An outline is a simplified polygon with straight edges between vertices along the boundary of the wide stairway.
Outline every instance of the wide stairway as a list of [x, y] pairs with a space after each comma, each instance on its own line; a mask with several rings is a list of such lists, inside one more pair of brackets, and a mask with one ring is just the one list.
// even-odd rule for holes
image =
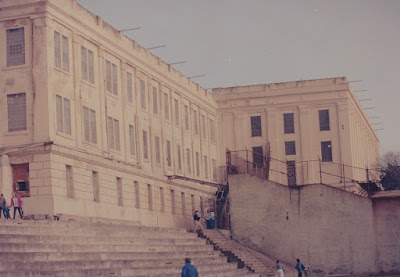
[[186, 256], [192, 258], [192, 264], [196, 266], [201, 277], [208, 277], [260, 276], [243, 268], [239, 269], [237, 263], [228, 263], [227, 258], [219, 251], [214, 250], [213, 245], [208, 245], [205, 239], [198, 238], [197, 234], [178, 229], [147, 227], [126, 224], [96, 223], [64, 221], [40, 221], [30, 220], [8, 221], [0, 219], [0, 276], [98, 276], [141, 276], [146, 277], [161, 276], [166, 277], [179, 276]]

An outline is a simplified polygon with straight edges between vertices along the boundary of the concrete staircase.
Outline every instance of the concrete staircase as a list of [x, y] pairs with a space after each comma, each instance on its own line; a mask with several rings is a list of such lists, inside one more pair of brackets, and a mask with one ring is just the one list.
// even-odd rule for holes
[[259, 276], [245, 269], [238, 269], [237, 263], [228, 263], [227, 258], [219, 251], [215, 251], [213, 245], [208, 245], [206, 240], [197, 237], [196, 233], [189, 233], [184, 230], [138, 226], [126, 224], [115, 224], [60, 221], [42, 221], [30, 220], [8, 221], [1, 219], [0, 224], [0, 276], [98, 276], [140, 276], [145, 277], [161, 276], [166, 277], [179, 276], [186, 256], [192, 258], [192, 264], [196, 266], [201, 277], [210, 277]]
[[[256, 273], [260, 276], [265, 277], [275, 276], [275, 260], [272, 259], [259, 252], [252, 249], [241, 244], [236, 241], [231, 239], [229, 231], [223, 230], [217, 230], [203, 230], [204, 237], [208, 239], [216, 248], [222, 251], [225, 255], [230, 256], [234, 256], [239, 263], [240, 264], [248, 268]], [[284, 264], [285, 277], [293, 276], [297, 276], [297, 272], [293, 268], [293, 266], [287, 265]]]

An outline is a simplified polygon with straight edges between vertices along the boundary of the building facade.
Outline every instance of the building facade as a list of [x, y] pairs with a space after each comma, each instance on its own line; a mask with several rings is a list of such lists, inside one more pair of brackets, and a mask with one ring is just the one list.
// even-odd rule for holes
[[[1, 0], [0, 5], [0, 190], [8, 199], [13, 191], [18, 191], [24, 198], [26, 210], [33, 214], [61, 214], [138, 221], [145, 225], [189, 227], [194, 210], [203, 211], [211, 205], [219, 178], [217, 168], [225, 166], [225, 150], [253, 149], [264, 154], [268, 146], [272, 157], [285, 162], [278, 165], [271, 162], [271, 179], [287, 184], [288, 178], [275, 172], [289, 169], [290, 162], [317, 159], [322, 146], [324, 167], [332, 167], [332, 174], [337, 174], [337, 163], [360, 167], [369, 166], [378, 158], [378, 139], [349, 86], [347, 80], [343, 78], [221, 89], [217, 89], [211, 94], [114, 28], [82, 7], [73, 0]], [[296, 165], [289, 170], [294, 170], [297, 184], [319, 182], [318, 165]], [[342, 173], [355, 179], [358, 173], [347, 168]], [[335, 183], [324, 179], [324, 183]]]

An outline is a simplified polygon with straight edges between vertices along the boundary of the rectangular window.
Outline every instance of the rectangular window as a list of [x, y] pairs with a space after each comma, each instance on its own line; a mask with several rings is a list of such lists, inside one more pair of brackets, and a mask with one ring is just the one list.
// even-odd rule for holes
[[179, 125], [179, 104], [177, 99], [174, 99], [175, 107], [175, 123], [178, 127]]
[[208, 173], [208, 158], [205, 154], [204, 156], [204, 173], [205, 179], [208, 179], [209, 178]]
[[69, 49], [68, 38], [64, 36], [62, 36], [62, 69], [67, 72], [69, 71]]
[[175, 194], [174, 190], [170, 190], [171, 194], [171, 208], [172, 214], [175, 214], [176, 213], [175, 200]]
[[132, 74], [129, 72], [127, 72], [127, 98], [129, 103], [133, 103], [133, 93], [132, 78]]
[[252, 147], [253, 161], [253, 165], [256, 166], [263, 167], [264, 163], [263, 154], [263, 147], [261, 146], [257, 147]]
[[192, 214], [194, 214], [195, 210], [195, 201], [194, 196], [195, 195], [191, 194], [191, 202], [192, 210]]
[[134, 156], [135, 154], [136, 156], [136, 142], [135, 129], [133, 125], [129, 125], [129, 136], [130, 150], [130, 154]]
[[252, 116], [251, 119], [251, 136], [254, 137], [262, 136], [261, 123], [261, 116]]
[[166, 120], [169, 120], [169, 105], [168, 94], [166, 93], [164, 93], [164, 116]]
[[147, 108], [146, 101], [145, 87], [145, 83], [144, 80], [140, 80], [140, 91], [141, 107], [142, 109], [146, 109]]
[[201, 115], [202, 123], [202, 135], [203, 139], [206, 139], [207, 138], [206, 125], [206, 119], [204, 115]]
[[111, 68], [111, 64], [110, 62], [106, 60], [106, 89], [107, 91], [112, 92], [112, 85]]
[[94, 202], [100, 202], [100, 196], [99, 183], [99, 179], [98, 172], [94, 172], [93, 170], [92, 174], [92, 178], [93, 192], [93, 196]]
[[11, 29], [7, 30], [6, 36], [7, 44], [7, 66], [14, 66], [21, 65], [25, 64], [25, 47], [24, 28], [18, 28], [16, 29]]
[[197, 135], [199, 134], [198, 125], [197, 112], [195, 109], [193, 112], [193, 121], [195, 122], [193, 122], [195, 134]]
[[332, 146], [331, 141], [323, 141], [325, 142], [321, 142], [321, 150], [322, 162], [332, 162]]
[[320, 131], [323, 131], [330, 130], [329, 112], [329, 110], [319, 110], [319, 117]]
[[55, 67], [67, 72], [69, 71], [69, 49], [68, 38], [64, 36], [60, 36], [59, 32], [54, 31], [54, 57]]
[[117, 96], [118, 95], [117, 80], [117, 66], [114, 64], [112, 64], [112, 93]]
[[140, 208], [140, 192], [139, 183], [136, 181], [134, 181], [135, 193], [135, 208]]
[[117, 78], [117, 66], [109, 61], [107, 59], [106, 61], [106, 90], [116, 96], [118, 95]]
[[119, 125], [119, 121], [110, 117], [108, 117], [107, 120], [108, 140], [108, 145], [110, 149], [114, 149], [115, 150], [120, 151], [120, 144]]
[[164, 188], [162, 187], [160, 187], [160, 210], [161, 212], [165, 212], [165, 201]]
[[150, 184], [147, 184], [148, 200], [148, 207], [151, 212], [153, 209], [153, 202], [152, 187]]
[[17, 94], [11, 94], [7, 95], [8, 118], [8, 131], [11, 132], [15, 131], [26, 130], [27, 129], [26, 114], [26, 94], [24, 93], [21, 93]]
[[295, 141], [288, 141], [286, 142], [285, 143], [285, 155], [296, 155]]
[[161, 162], [160, 151], [160, 138], [157, 136], [155, 136], [155, 145], [156, 159], [156, 163], [160, 163]]
[[167, 140], [166, 142], [167, 152], [167, 163], [170, 168], [172, 164], [171, 157], [171, 146], [170, 141]]
[[89, 50], [82, 46], [81, 47], [81, 71], [82, 79], [91, 83], [94, 84], [94, 61], [93, 52]]
[[157, 90], [154, 86], [152, 90], [153, 96], [153, 113], [156, 115], [158, 115], [158, 103]]
[[201, 214], [201, 217], [204, 218], [204, 204], [203, 206], [204, 203], [203, 198], [204, 197], [200, 196], [200, 208], [201, 212], [200, 210]]
[[188, 130], [189, 130], [189, 113], [188, 106], [186, 105], [184, 106], [185, 120], [185, 129]]
[[147, 132], [145, 131], [143, 131], [143, 157], [144, 159], [148, 159], [149, 158], [148, 155], [148, 147], [147, 136]]
[[288, 182], [288, 186], [296, 186], [296, 171], [295, 162], [293, 161], [287, 161], [287, 172]]
[[72, 166], [66, 165], [66, 179], [67, 193], [67, 197], [70, 198], [74, 198], [74, 186], [73, 175]]
[[115, 150], [120, 151], [120, 138], [119, 125], [119, 121], [115, 119], [114, 120], [114, 130], [115, 146]]
[[286, 134], [293, 133], [295, 132], [294, 125], [294, 113], [288, 113], [284, 114], [284, 133]]
[[54, 31], [54, 59], [55, 67], [62, 69], [61, 68], [61, 37], [59, 32]]
[[70, 100], [66, 98], [64, 98], [58, 95], [56, 95], [56, 107], [57, 127], [57, 131], [71, 135], [71, 113]]
[[117, 202], [118, 206], [123, 206], [123, 198], [122, 183], [122, 179], [119, 177], [116, 178], [117, 190]]
[[97, 142], [96, 120], [96, 118], [95, 111], [87, 107], [83, 106], [83, 114], [84, 132], [85, 142], [90, 142], [96, 144]]
[[187, 170], [190, 175], [191, 173], [191, 156], [190, 149], [187, 148], [186, 150], [186, 154]]
[[181, 155], [181, 149], [180, 145], [177, 145], [177, 156], [178, 170], [182, 171], [180, 170], [182, 170]]
[[200, 157], [198, 152], [196, 152], [196, 173], [197, 177], [200, 177]]
[[185, 193], [183, 192], [181, 192], [181, 196], [182, 210], [182, 214], [185, 215], [186, 213], [186, 208]]
[[210, 119], [210, 138], [212, 142], [216, 142], [215, 131], [215, 125], [214, 120]]
[[217, 181], [217, 171], [216, 160], [214, 159], [212, 159], [212, 169], [213, 181]]

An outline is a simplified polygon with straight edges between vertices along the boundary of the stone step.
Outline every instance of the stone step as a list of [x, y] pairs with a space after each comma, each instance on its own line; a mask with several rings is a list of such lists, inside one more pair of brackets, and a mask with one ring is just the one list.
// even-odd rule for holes
[[181, 259], [182, 262], [187, 257], [191, 257], [193, 261], [203, 258], [212, 257], [226, 257], [218, 251], [206, 251], [192, 250], [188, 247], [185, 251], [175, 252], [90, 252], [92, 253], [84, 252], [13, 252], [12, 255], [5, 252], [0, 252], [0, 261], [14, 262], [18, 262], [22, 261], [27, 262], [41, 262], [64, 261], [76, 261], [87, 260], [91, 261], [104, 260], [110, 261], [119, 260], [140, 260], [144, 259], [151, 260], [162, 260], [167, 258], [172, 259]]
[[100, 245], [71, 245], [65, 244], [43, 243], [0, 243], [0, 249], [7, 249], [7, 252], [38, 252], [42, 251], [49, 252], [155, 252], [170, 251], [174, 252], [179, 251], [185, 251], [189, 246], [191, 250], [204, 251], [208, 250], [212, 251], [214, 246], [210, 245], [192, 245], [188, 246], [182, 245], [155, 245], [151, 246], [145, 245], [110, 245], [106, 244]]
[[38, 243], [49, 243], [68, 244], [95, 245], [99, 244], [134, 245], [205, 245], [207, 241], [200, 240], [196, 238], [187, 239], [187, 238], [174, 239], [164, 238], [154, 238], [120, 237], [117, 239], [106, 236], [86, 237], [88, 236], [69, 236], [69, 237], [58, 235], [59, 236], [50, 235], [46, 236], [40, 235], [12, 234], [2, 234], [0, 237], [0, 243], [29, 243], [33, 242]]

